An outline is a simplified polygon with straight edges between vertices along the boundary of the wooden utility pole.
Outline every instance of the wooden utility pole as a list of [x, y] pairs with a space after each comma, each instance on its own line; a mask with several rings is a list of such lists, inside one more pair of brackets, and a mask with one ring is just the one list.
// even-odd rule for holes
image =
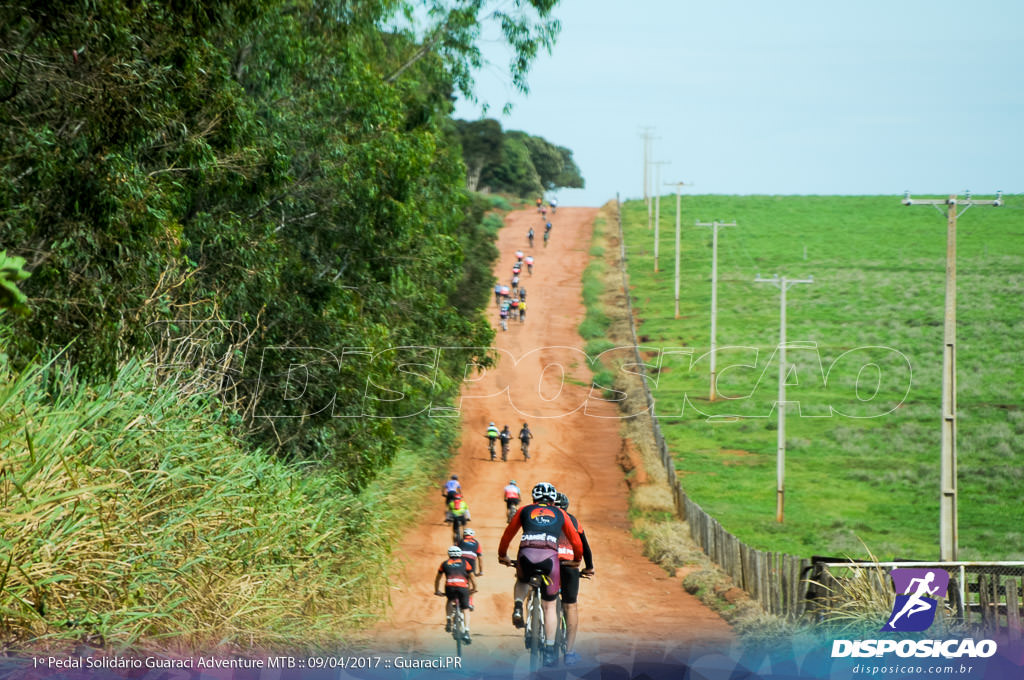
[[806, 279], [789, 279], [776, 275], [772, 278], [761, 278], [760, 273], [754, 282], [771, 283], [780, 289], [780, 324], [779, 357], [778, 395], [776, 407], [778, 420], [777, 436], [777, 522], [782, 524], [784, 517], [784, 480], [785, 458], [785, 380], [787, 372], [786, 361], [786, 290], [793, 285], [813, 283], [813, 276]]
[[[940, 561], [956, 561], [958, 553], [958, 499], [956, 437], [957, 425], [956, 384], [956, 229], [958, 217], [973, 205], [988, 205], [999, 207], [1003, 205], [1001, 190], [994, 200], [972, 200], [968, 191], [963, 200], [952, 194], [946, 199], [924, 200], [911, 198], [909, 192], [905, 192], [902, 203], [907, 206], [914, 205], [932, 205], [941, 213], [940, 206], [946, 205], [947, 231], [942, 384], [942, 428], [940, 462]], [[958, 212], [958, 206], [963, 206], [963, 210]]]
[[[710, 340], [710, 378], [709, 401], [714, 402], [716, 398], [716, 339], [717, 317], [717, 265], [718, 227], [736, 227], [736, 222], [725, 223], [716, 221], [709, 223], [704, 223], [697, 221], [696, 226], [711, 227], [713, 235], [712, 262], [711, 313]], [[678, 317], [678, 301], [677, 303], [677, 319]]]

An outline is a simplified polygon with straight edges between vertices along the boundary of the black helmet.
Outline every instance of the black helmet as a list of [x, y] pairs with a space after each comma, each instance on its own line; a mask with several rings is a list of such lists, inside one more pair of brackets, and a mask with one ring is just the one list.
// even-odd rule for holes
[[555, 502], [556, 506], [564, 510], [568, 510], [569, 506], [569, 500], [567, 496], [563, 492], [558, 492]]

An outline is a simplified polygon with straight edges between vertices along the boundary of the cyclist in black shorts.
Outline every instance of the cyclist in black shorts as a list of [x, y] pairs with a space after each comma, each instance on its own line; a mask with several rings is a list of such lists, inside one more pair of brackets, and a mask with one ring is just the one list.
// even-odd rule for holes
[[577, 603], [581, 575], [588, 578], [594, 574], [593, 556], [586, 535], [577, 518], [568, 512], [569, 500], [565, 494], [560, 492], [556, 499], [556, 506], [563, 510], [580, 536], [583, 548], [583, 560], [584, 568], [581, 572], [578, 563], [573, 563], [573, 549], [563, 537], [559, 542], [559, 555], [561, 571], [560, 577], [561, 585], [561, 598], [566, 620], [566, 642], [565, 665], [570, 666], [579, 662], [579, 656], [574, 650], [579, 621]]
[[[448, 550], [448, 559], [440, 565], [436, 574], [434, 584], [435, 594], [446, 596], [446, 632], [451, 632], [452, 620], [456, 605], [462, 611], [465, 634], [464, 640], [467, 644], [471, 642], [469, 623], [470, 597], [477, 589], [472, 571], [463, 557], [461, 548], [453, 544]], [[440, 590], [442, 576], [445, 580], [444, 592]]]

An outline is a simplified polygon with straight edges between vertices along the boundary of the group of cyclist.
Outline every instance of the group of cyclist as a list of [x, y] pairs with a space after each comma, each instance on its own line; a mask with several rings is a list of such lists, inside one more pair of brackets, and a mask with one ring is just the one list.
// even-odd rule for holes
[[[498, 563], [516, 568], [512, 622], [517, 629], [526, 627], [524, 601], [529, 591], [531, 578], [542, 577], [541, 604], [544, 615], [544, 634], [543, 665], [549, 667], [558, 665], [558, 651], [554, 644], [559, 623], [556, 614], [556, 602], [560, 597], [566, 626], [564, 663], [568, 666], [578, 663], [581, 657], [574, 651], [579, 624], [577, 604], [581, 578], [588, 578], [594, 574], [593, 556], [587, 536], [578, 519], [568, 512], [569, 498], [547, 482], [541, 482], [532, 487], [530, 504], [520, 507], [521, 492], [514, 478], [502, 489], [507, 511], [507, 524], [498, 545]], [[473, 611], [472, 595], [477, 591], [476, 577], [483, 576], [482, 559], [483, 551], [473, 529], [465, 528], [460, 539], [448, 548], [448, 558], [440, 564], [434, 580], [435, 595], [446, 597], [446, 631], [451, 633], [456, 607], [461, 612], [463, 623], [462, 640], [470, 644], [469, 612]], [[443, 493], [449, 506], [463, 495], [457, 475], [453, 475], [445, 484]], [[521, 536], [515, 560], [510, 559], [508, 553], [511, 542], [520, 531]]]
[[[448, 559], [441, 563], [435, 576], [434, 585], [435, 595], [446, 597], [446, 632], [451, 632], [456, 608], [462, 613], [462, 640], [467, 644], [471, 643], [469, 612], [473, 610], [472, 596], [477, 590], [476, 577], [483, 575], [482, 562], [482, 549], [473, 529], [465, 526], [470, 519], [468, 506], [462, 496], [462, 488], [457, 475], [453, 474], [445, 483], [442, 493], [446, 503], [446, 521], [452, 521], [453, 541], [447, 551]], [[443, 578], [444, 589], [440, 590]]]
[[[512, 276], [508, 286], [497, 282], [494, 287], [495, 302], [499, 309], [499, 325], [504, 332], [508, 330], [509, 321], [517, 320], [521, 323], [525, 322], [527, 305], [526, 298], [526, 288], [522, 284], [522, 274], [524, 266], [528, 275], [532, 276], [535, 260], [533, 254], [527, 254], [521, 249], [516, 249], [515, 254], [515, 261], [512, 268]], [[538, 210], [545, 222], [544, 227], [544, 245], [548, 244], [553, 223], [547, 217], [547, 209], [543, 203], [543, 199], [538, 197], [537, 202]], [[527, 236], [530, 248], [534, 247], [535, 230], [530, 226]], [[551, 211], [553, 215], [557, 207], [557, 200], [552, 198], [550, 202]]]
[[525, 255], [522, 250], [516, 250], [516, 260], [512, 269], [512, 276], [509, 287], [496, 283], [494, 290], [496, 302], [499, 308], [499, 317], [502, 330], [508, 330], [508, 321], [518, 319], [520, 323], [525, 322], [527, 305], [526, 298], [527, 290], [521, 283], [522, 268], [525, 265], [529, 274], [532, 275], [534, 260], [533, 255]]
[[[501, 564], [516, 567], [516, 581], [513, 592], [514, 602], [512, 618], [514, 627], [521, 628], [525, 626], [524, 601], [529, 590], [531, 577], [542, 576], [544, 586], [541, 592], [541, 603], [544, 615], [544, 636], [543, 665], [550, 667], [558, 664], [558, 651], [554, 645], [558, 624], [555, 601], [560, 597], [566, 622], [566, 648], [564, 663], [568, 666], [578, 663], [579, 657], [574, 648], [579, 624], [577, 605], [580, 579], [594, 574], [593, 556], [585, 533], [576, 517], [568, 513], [569, 498], [547, 481], [534, 485], [531, 493], [532, 503], [517, 510], [506, 526], [498, 546], [498, 559]], [[520, 530], [522, 533], [515, 561], [508, 557], [508, 550], [512, 540]]]
[[[508, 461], [509, 446], [513, 436], [508, 424], [504, 425], [503, 429], [499, 430], [493, 421], [491, 421], [484, 436], [488, 439], [488, 448], [491, 460], [496, 461], [496, 443], [500, 442], [502, 462]], [[529, 445], [534, 435], [525, 421], [517, 436], [521, 444], [521, 452], [525, 460], [530, 460]]]

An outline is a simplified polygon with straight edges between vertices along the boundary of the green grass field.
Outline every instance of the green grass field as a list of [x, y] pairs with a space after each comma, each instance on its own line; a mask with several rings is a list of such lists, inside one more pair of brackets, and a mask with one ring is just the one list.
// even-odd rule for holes
[[[680, 318], [674, 319], [674, 247], [675, 197], [662, 196], [658, 274], [653, 273], [653, 238], [643, 201], [628, 201], [623, 209], [630, 281], [640, 339], [652, 364], [661, 364], [654, 393], [657, 413], [687, 493], [734, 534], [755, 547], [804, 556], [819, 554], [938, 559], [940, 416], [946, 233], [946, 215], [929, 206], [902, 207], [899, 196], [684, 196], [682, 200]], [[1004, 207], [972, 206], [958, 220], [958, 372], [959, 558], [964, 559], [1024, 559], [1024, 260], [1024, 197], [1009, 196]], [[775, 522], [777, 417], [772, 409], [778, 391], [779, 288], [753, 280], [759, 275], [815, 280], [787, 289], [787, 403], [786, 425], [785, 522]], [[711, 230], [694, 222], [736, 221], [738, 226], [719, 229], [717, 368], [720, 399], [709, 402]]]

